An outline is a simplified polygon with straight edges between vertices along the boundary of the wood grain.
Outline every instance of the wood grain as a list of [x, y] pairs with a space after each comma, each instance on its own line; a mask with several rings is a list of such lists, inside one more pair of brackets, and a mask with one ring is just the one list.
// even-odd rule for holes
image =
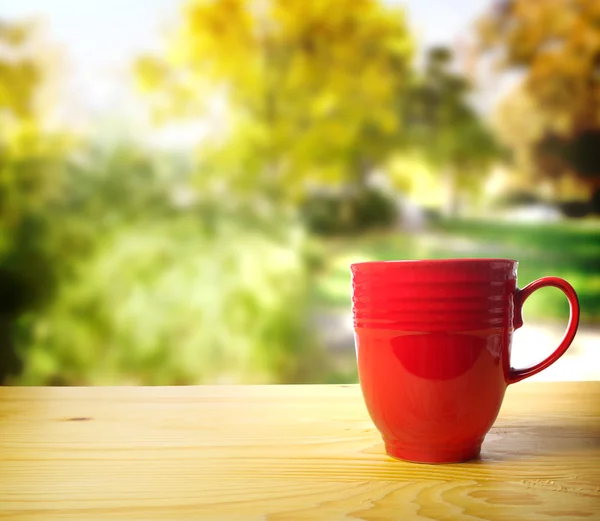
[[429, 466], [395, 461], [385, 456], [380, 438], [369, 419], [357, 386], [282, 386], [146, 388], [0, 388], [0, 520], [110, 519], [272, 520], [489, 520], [600, 520], [600, 382], [566, 383], [521, 383], [509, 388], [501, 414], [486, 440], [480, 460], [463, 464]]

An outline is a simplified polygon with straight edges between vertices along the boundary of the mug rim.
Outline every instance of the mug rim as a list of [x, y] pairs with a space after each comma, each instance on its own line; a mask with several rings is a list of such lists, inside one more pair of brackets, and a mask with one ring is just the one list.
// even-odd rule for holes
[[494, 262], [505, 262], [518, 263], [517, 259], [505, 258], [442, 258], [440, 259], [410, 259], [388, 260], [379, 260], [355, 262], [350, 264], [351, 267], [382, 265], [405, 264], [435, 264], [464, 263], [484, 264]]

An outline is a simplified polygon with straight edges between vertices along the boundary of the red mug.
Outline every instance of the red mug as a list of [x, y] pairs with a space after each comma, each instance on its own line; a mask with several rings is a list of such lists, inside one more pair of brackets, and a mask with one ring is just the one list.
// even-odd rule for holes
[[[362, 392], [370, 416], [383, 438], [387, 454], [398, 459], [427, 463], [448, 463], [468, 460], [478, 457], [485, 436], [496, 420], [507, 386], [535, 374], [548, 367], [562, 356], [573, 341], [578, 326], [580, 310], [576, 292], [567, 281], [554, 277], [542, 277], [520, 290], [517, 286], [517, 261], [506, 259], [449, 259], [441, 260], [365, 262], [352, 264], [352, 303], [359, 378]], [[523, 325], [522, 308], [525, 300], [536, 290], [547, 285], [563, 290], [570, 304], [570, 317], [566, 332], [559, 346], [543, 361], [523, 369], [515, 369], [510, 366], [512, 332]]]

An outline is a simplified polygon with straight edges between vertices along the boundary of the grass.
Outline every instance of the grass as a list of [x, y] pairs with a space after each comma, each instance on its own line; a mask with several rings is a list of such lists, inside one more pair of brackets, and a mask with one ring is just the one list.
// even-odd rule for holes
[[[446, 221], [422, 233], [408, 234], [397, 232], [378, 233], [357, 237], [329, 240], [324, 245], [327, 257], [326, 267], [317, 278], [314, 291], [314, 304], [317, 309], [341, 310], [350, 308], [349, 266], [351, 262], [366, 260], [423, 259], [473, 257], [505, 257], [519, 260], [519, 287], [543, 276], [550, 275], [566, 278], [575, 288], [580, 298], [583, 322], [600, 322], [600, 222], [570, 222], [546, 224], [515, 224], [474, 221]], [[568, 304], [561, 292], [553, 288], [545, 288], [533, 294], [528, 300], [524, 310], [525, 320], [548, 321], [566, 320], [568, 313]]]

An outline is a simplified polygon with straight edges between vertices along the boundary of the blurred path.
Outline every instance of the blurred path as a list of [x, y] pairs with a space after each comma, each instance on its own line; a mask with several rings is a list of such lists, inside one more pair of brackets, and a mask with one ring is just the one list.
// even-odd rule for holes
[[[585, 324], [580, 327], [574, 342], [565, 355], [549, 368], [530, 378], [530, 380], [549, 381], [600, 380], [600, 325]], [[529, 323], [514, 333], [511, 366], [521, 368], [537, 362], [544, 358], [559, 344], [564, 332], [565, 324], [555, 323]], [[315, 322], [327, 348], [334, 360], [334, 365], [340, 369], [352, 367], [355, 362], [355, 356], [351, 314], [335, 311], [331, 311], [315, 317]]]
[[[600, 380], [600, 325], [591, 325], [587, 324], [580, 326], [574, 342], [564, 356], [549, 368], [530, 379], [541, 381]], [[565, 325], [558, 323], [537, 323], [526, 325], [515, 333], [513, 338], [512, 367], [523, 367], [539, 361], [550, 353], [559, 343], [564, 333]]]

